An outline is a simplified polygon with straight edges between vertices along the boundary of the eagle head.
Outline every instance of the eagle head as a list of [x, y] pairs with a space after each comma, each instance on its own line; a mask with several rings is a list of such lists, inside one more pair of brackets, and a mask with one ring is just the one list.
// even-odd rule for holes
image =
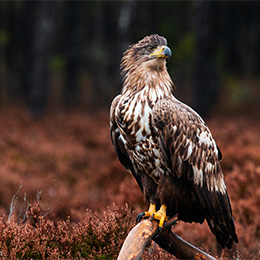
[[122, 71], [125, 73], [133, 72], [135, 70], [141, 67], [147, 71], [152, 70], [156, 70], [161, 71], [159, 70], [165, 69], [166, 59], [171, 58], [171, 49], [167, 45], [167, 40], [163, 37], [156, 34], [152, 34], [154, 35], [147, 36], [135, 44], [129, 47], [129, 48], [123, 55], [121, 66]]

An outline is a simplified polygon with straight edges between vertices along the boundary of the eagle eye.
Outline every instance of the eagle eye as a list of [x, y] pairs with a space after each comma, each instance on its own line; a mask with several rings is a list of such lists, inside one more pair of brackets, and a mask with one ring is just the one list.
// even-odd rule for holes
[[151, 52], [154, 48], [155, 47], [153, 47], [149, 45], [149, 46], [146, 47], [147, 51]]

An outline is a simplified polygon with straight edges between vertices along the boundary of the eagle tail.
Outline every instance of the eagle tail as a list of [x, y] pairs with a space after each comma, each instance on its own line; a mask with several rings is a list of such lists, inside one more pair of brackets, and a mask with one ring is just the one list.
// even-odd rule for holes
[[219, 192], [210, 192], [206, 189], [202, 189], [197, 187], [201, 192], [197, 192], [200, 201], [205, 211], [205, 217], [210, 228], [212, 232], [216, 237], [217, 241], [222, 248], [231, 248], [234, 242], [238, 243], [238, 238], [235, 229], [234, 219], [233, 221], [231, 206], [227, 192], [223, 194]]

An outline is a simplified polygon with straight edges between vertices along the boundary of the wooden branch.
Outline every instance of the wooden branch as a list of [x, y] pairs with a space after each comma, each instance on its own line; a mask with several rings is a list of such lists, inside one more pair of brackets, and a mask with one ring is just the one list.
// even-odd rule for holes
[[190, 244], [181, 238], [171, 231], [166, 229], [164, 230], [158, 235], [158, 222], [153, 220], [148, 219], [141, 222], [134, 227], [130, 232], [125, 240], [118, 257], [117, 260], [139, 260], [142, 256], [146, 247], [152, 239], [161, 247], [178, 258], [181, 259], [212, 260], [216, 260], [215, 258], [207, 254], [201, 250]]
[[170, 230], [166, 230], [160, 234], [161, 235], [152, 239], [161, 247], [170, 253], [174, 255], [180, 259], [192, 259], [215, 260], [217, 259], [213, 257], [184, 240], [171, 231]]
[[153, 223], [149, 220], [144, 220], [136, 225], [130, 232], [125, 240], [118, 257], [117, 260], [134, 260], [141, 259], [141, 258], [146, 247], [148, 245], [154, 235], [155, 236], [158, 232], [157, 230], [158, 224], [157, 222], [157, 226], [152, 224]]

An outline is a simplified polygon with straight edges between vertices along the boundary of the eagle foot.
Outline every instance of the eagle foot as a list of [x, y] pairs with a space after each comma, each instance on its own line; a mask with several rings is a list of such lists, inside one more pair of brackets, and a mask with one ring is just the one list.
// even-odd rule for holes
[[[169, 220], [166, 215], [166, 206], [164, 205], [162, 205], [160, 209], [156, 212], [156, 205], [151, 203], [148, 211], [138, 214], [136, 221], [139, 222], [144, 218], [150, 218], [150, 217], [155, 220], [158, 220], [159, 222], [159, 226], [158, 224], [159, 231], [165, 228], [168, 228], [173, 225], [172, 221], [169, 223], [166, 222]], [[164, 227], [164, 223], [166, 224]]]
[[159, 230], [163, 228], [164, 222], [167, 221], [166, 210], [166, 206], [164, 205], [162, 205], [160, 209], [158, 210], [160, 211], [155, 212], [153, 217], [154, 219], [159, 221]]
[[138, 214], [137, 218], [136, 219], [137, 223], [138, 223], [144, 218], [148, 218], [152, 216], [156, 211], [156, 205], [152, 203], [151, 203], [149, 207], [148, 211]]

